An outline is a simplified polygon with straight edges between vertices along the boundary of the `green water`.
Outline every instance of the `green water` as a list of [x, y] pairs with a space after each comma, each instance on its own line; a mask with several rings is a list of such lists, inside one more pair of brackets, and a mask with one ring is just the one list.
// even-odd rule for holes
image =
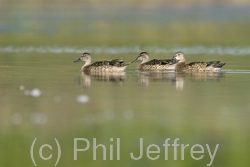
[[[32, 143], [37, 137], [33, 150], [34, 159], [37, 166], [54, 166], [57, 160], [58, 148], [55, 137], [60, 146], [61, 154], [57, 166], [200, 166], [207, 166], [211, 160], [206, 145], [209, 144], [212, 154], [217, 144], [219, 145], [211, 166], [249, 166], [249, 131], [250, 95], [249, 84], [250, 80], [249, 37], [248, 32], [250, 23], [242, 21], [245, 17], [244, 13], [235, 15], [236, 19], [232, 21], [226, 17], [216, 18], [212, 11], [207, 13], [210, 19], [203, 21], [193, 15], [192, 8], [186, 11], [191, 17], [183, 23], [180, 16], [163, 17], [164, 13], [151, 9], [145, 10], [152, 13], [145, 16], [133, 8], [128, 8], [131, 13], [127, 13], [124, 8], [115, 18], [116, 11], [104, 9], [96, 13], [80, 13], [80, 8], [70, 7], [71, 10], [76, 9], [74, 14], [65, 13], [61, 12], [59, 6], [53, 13], [44, 13], [31, 6], [16, 5], [16, 10], [24, 12], [19, 16], [14, 12], [6, 14], [7, 9], [3, 11], [1, 26], [0, 59], [0, 166], [34, 166], [30, 154]], [[184, 50], [188, 62], [195, 61], [201, 61], [220, 60], [227, 63], [220, 73], [210, 73], [202, 74], [198, 73], [186, 74], [169, 73], [157, 74], [143, 74], [135, 71], [137, 64], [131, 64], [123, 75], [89, 76], [79, 72], [82, 63], [72, 63], [80, 56], [82, 51], [88, 51], [92, 53], [94, 61], [123, 57], [127, 61], [133, 61], [141, 51], [149, 51], [151, 58], [171, 58], [175, 51]], [[89, 140], [89, 150], [77, 152], [77, 160], [74, 160], [74, 138], [84, 138]], [[94, 160], [93, 138], [98, 143], [106, 146], [107, 160], [103, 160], [103, 154], [101, 146], [97, 149], [96, 160]], [[194, 153], [195, 158], [203, 156], [200, 160], [194, 160], [190, 153], [191, 147], [196, 144], [203, 146], [205, 153]], [[179, 138], [176, 157], [174, 146], [169, 146], [167, 160], [164, 145], [166, 138], [170, 138], [169, 144], [173, 144], [175, 139]], [[151, 143], [159, 147], [159, 153], [150, 153], [151, 158], [160, 157], [153, 161], [147, 157], [146, 150]], [[133, 160], [130, 154], [139, 157], [139, 139], [143, 137], [144, 154], [140, 160]], [[43, 144], [50, 144], [52, 149], [45, 145], [41, 154], [46, 158], [52, 155], [52, 159], [44, 160], [39, 156], [39, 150]], [[84, 148], [88, 145], [83, 141], [78, 141], [78, 148]], [[181, 144], [189, 144], [182, 153]], [[158, 151], [154, 145], [149, 151]], [[120, 147], [120, 159], [116, 158]], [[113, 160], [109, 157], [113, 149]], [[117, 139], [120, 139], [120, 146], [117, 146]], [[201, 151], [200, 147], [196, 147], [195, 151]], [[14, 20], [9, 22], [6, 16]], [[18, 28], [11, 28], [3, 29], [9, 26]], [[180, 159], [184, 153], [184, 160]], [[38, 15], [30, 16], [29, 13]], [[81, 23], [81, 17], [85, 17]]]

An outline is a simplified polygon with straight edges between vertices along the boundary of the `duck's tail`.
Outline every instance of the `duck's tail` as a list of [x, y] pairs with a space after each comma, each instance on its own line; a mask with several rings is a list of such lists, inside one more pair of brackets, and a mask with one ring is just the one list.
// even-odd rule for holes
[[208, 66], [211, 66], [215, 68], [221, 68], [227, 63], [220, 63], [220, 61], [209, 61], [211, 62], [206, 62], [208, 68]]
[[214, 67], [217, 68], [221, 68], [227, 63], [217, 63], [219, 64], [215, 64]]

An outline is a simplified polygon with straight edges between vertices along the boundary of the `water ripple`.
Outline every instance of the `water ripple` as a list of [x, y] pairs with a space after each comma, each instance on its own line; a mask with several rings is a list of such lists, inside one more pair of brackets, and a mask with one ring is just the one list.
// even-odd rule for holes
[[170, 48], [154, 46], [143, 47], [137, 46], [126, 46], [110, 47], [106, 46], [92, 47], [81, 48], [75, 47], [71, 47], [67, 46], [61, 47], [53, 46], [55, 47], [47, 46], [31, 46], [23, 47], [8, 46], [4, 47], [0, 47], [0, 52], [3, 53], [53, 53], [57, 54], [64, 53], [80, 53], [87, 52], [101, 54], [99, 53], [112, 54], [126, 54], [135, 53], [137, 54], [141, 52], [141, 51], [145, 51], [156, 54], [172, 54], [176, 52], [177, 51], [182, 51], [187, 54], [209, 54], [230, 55], [246, 55], [250, 54], [250, 48], [248, 47], [223, 47], [219, 46], [209, 47], [202, 46], [180, 47], [174, 47]]

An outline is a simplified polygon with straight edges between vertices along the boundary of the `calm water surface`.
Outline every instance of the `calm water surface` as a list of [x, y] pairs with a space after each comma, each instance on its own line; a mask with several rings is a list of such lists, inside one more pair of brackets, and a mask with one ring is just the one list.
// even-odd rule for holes
[[[0, 139], [8, 142], [0, 147], [7, 151], [2, 155], [4, 167], [7, 163], [15, 166], [15, 162], [9, 161], [5, 158], [11, 157], [18, 159], [16, 163], [27, 164], [32, 164], [29, 153], [31, 144], [37, 137], [36, 154], [37, 164], [54, 165], [57, 158], [53, 157], [49, 162], [39, 159], [38, 148], [45, 143], [49, 143], [56, 148], [55, 138], [60, 142], [63, 156], [59, 162], [60, 166], [75, 165], [83, 164], [100, 166], [117, 165], [121, 166], [134, 165], [145, 165], [176, 164], [188, 166], [206, 166], [210, 161], [209, 155], [206, 151], [203, 159], [199, 161], [193, 160], [190, 156], [190, 148], [185, 151], [185, 162], [180, 159], [181, 153], [176, 161], [173, 157], [174, 151], [172, 147], [169, 152], [169, 161], [164, 159], [164, 149], [162, 145], [166, 138], [171, 138], [170, 144], [178, 137], [180, 144], [202, 144], [205, 149], [205, 144], [210, 144], [213, 150], [218, 143], [220, 145], [212, 166], [229, 166], [239, 161], [243, 164], [249, 163], [248, 156], [249, 125], [250, 93], [248, 88], [250, 80], [250, 69], [243, 69], [239, 66], [235, 67], [230, 63], [240, 59], [240, 65], [245, 63], [244, 56], [214, 56], [228, 63], [220, 73], [198, 73], [186, 74], [170, 73], [148, 74], [135, 71], [136, 65], [132, 64], [125, 73], [117, 75], [91, 76], [80, 73], [79, 70], [82, 64], [72, 62], [80, 55], [74, 54], [52, 55], [48, 53], [20, 53], [20, 58], [11, 53], [5, 53], [6, 57], [1, 59], [1, 114], [0, 118], [1, 124], [1, 133], [6, 134]], [[73, 138], [87, 138], [93, 145], [93, 138], [97, 138], [97, 143], [105, 144], [109, 148], [110, 143], [116, 148], [115, 142], [111, 142], [109, 138], [120, 138], [121, 154], [121, 160], [111, 160], [103, 161], [101, 148], [97, 153], [98, 160], [93, 161], [93, 149], [78, 154], [79, 160], [73, 161]], [[134, 152], [139, 156], [139, 138], [143, 138], [145, 147], [150, 144], [158, 144], [161, 150], [160, 158], [156, 161], [149, 160], [146, 156], [137, 161], [130, 159], [130, 152]], [[124, 55], [127, 60], [133, 60], [137, 55]], [[45, 153], [58, 155], [55, 148], [52, 152], [48, 148]], [[209, 55], [201, 57], [205, 60], [211, 60], [213, 56]], [[79, 145], [84, 148], [86, 144]], [[20, 160], [20, 154], [24, 155]]]

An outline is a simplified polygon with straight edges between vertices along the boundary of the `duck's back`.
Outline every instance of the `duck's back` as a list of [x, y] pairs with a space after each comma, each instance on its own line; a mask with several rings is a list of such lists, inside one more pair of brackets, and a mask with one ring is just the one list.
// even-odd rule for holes
[[85, 67], [84, 70], [86, 72], [121, 72], [125, 70], [128, 65], [129, 64], [125, 64], [123, 59], [122, 58], [118, 58], [120, 59], [108, 60], [98, 61], [91, 64]]
[[158, 71], [162, 70], [166, 70], [170, 69], [170, 64], [169, 64], [171, 60], [169, 59], [155, 59], [151, 60], [147, 62], [143, 63], [138, 66], [138, 70], [145, 71], [156, 70], [156, 71], [160, 70]]

